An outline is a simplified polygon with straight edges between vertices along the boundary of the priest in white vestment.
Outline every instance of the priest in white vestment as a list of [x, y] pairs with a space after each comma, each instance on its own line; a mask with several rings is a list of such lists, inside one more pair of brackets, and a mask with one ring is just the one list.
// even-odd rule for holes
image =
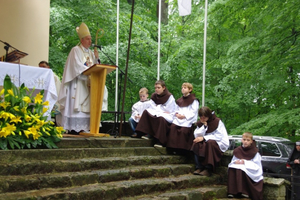
[[[80, 44], [72, 48], [72, 49], [68, 56], [64, 70], [61, 88], [58, 97], [58, 101], [60, 105], [61, 116], [60, 123], [69, 133], [76, 134], [83, 131], [88, 133], [90, 129], [90, 96], [89, 77], [81, 73], [95, 64], [99, 64], [100, 62], [99, 56], [97, 50], [92, 51], [88, 48], [92, 45], [92, 40], [91, 35], [87, 26], [85, 23], [82, 23], [76, 30], [80, 40]], [[103, 95], [107, 97], [106, 93]]]

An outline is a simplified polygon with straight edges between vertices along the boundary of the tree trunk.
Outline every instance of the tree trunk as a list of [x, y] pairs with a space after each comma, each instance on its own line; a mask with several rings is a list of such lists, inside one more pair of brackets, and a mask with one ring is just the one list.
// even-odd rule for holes
[[157, 18], [159, 15], [159, 1], [161, 1], [161, 23], [166, 24], [164, 25], [168, 24], [168, 3], [165, 2], [165, 0], [158, 0], [157, 3]]

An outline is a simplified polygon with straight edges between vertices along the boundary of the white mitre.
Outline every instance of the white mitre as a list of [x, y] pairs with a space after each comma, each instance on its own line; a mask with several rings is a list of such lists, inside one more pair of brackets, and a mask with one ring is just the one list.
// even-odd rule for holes
[[91, 35], [89, 29], [86, 24], [82, 22], [80, 26], [76, 28], [76, 30], [80, 40], [85, 37], [88, 36], [90, 36]]

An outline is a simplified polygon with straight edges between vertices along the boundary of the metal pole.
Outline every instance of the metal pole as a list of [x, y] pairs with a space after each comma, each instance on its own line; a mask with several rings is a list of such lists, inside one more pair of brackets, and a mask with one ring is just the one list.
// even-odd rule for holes
[[203, 54], [203, 76], [202, 93], [202, 106], [206, 105], [205, 104], [205, 79], [206, 63], [206, 43], [207, 27], [207, 12], [208, 0], [205, 0], [205, 10], [204, 27], [204, 37]]
[[128, 44], [127, 56], [126, 63], [125, 76], [124, 80], [123, 95], [122, 105], [121, 118], [119, 129], [119, 137], [121, 137], [122, 129], [123, 116], [124, 110], [125, 93], [126, 89], [127, 78], [128, 64], [130, 49], [131, 36], [132, 28], [133, 16], [135, 0], [132, 0], [132, 6], [131, 15], [130, 28]]
[[[118, 54], [119, 50], [118, 52], [119, 42], [119, 0], [117, 0], [117, 21], [116, 38], [116, 66], [118, 66], [118, 56], [119, 58]], [[118, 110], [118, 82], [118, 68], [116, 68], [116, 74], [115, 91], [115, 112], [119, 111]], [[116, 118], [116, 115], [115, 116]]]
[[161, 33], [161, 29], [160, 31], [161, 27], [161, 0], [159, 0], [159, 7], [158, 22], [158, 58], [157, 63], [158, 61], [157, 66], [157, 80], [161, 79], [160, 78], [160, 47]]

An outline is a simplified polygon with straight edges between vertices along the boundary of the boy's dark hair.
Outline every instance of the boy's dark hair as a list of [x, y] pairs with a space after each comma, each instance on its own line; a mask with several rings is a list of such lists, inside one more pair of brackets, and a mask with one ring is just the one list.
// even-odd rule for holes
[[38, 64], [47, 64], [45, 65], [49, 66], [49, 63], [45, 61], [42, 61]]
[[166, 87], [165, 82], [163, 80], [159, 80], [155, 82], [155, 85], [159, 84], [163, 87]]
[[212, 115], [212, 112], [209, 107], [204, 106], [200, 108], [198, 112], [198, 115], [199, 117], [204, 116], [209, 118], [210, 119]]

